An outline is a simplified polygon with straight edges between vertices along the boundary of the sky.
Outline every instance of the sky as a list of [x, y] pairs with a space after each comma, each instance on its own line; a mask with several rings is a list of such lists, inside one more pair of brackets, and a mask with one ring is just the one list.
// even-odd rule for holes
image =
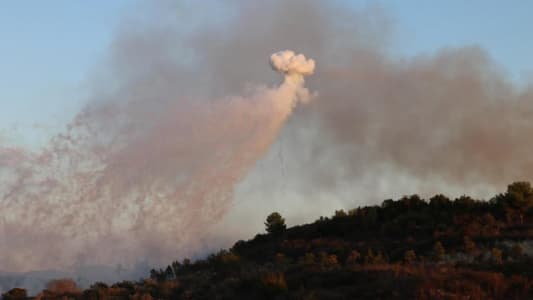
[[104, 56], [125, 9], [127, 1], [118, 0], [110, 1], [79, 1], [59, 0], [54, 2], [42, 1], [1, 1], [0, 6], [0, 102], [2, 106], [0, 113], [0, 133], [7, 130], [14, 135], [18, 142], [26, 142], [30, 139], [42, 137], [44, 132], [55, 131], [77, 111], [84, 99], [85, 91], [83, 87], [90, 72]]
[[[32, 143], [61, 128], [64, 124], [81, 106], [86, 96], [87, 78], [102, 60], [125, 13], [132, 10], [132, 1], [121, 0], [107, 1], [79, 1], [59, 0], [51, 1], [1, 1], [0, 6], [0, 105], [0, 136], [8, 132], [9, 137], [17, 142]], [[530, 37], [533, 21], [529, 14], [533, 9], [533, 1], [515, 1], [511, 3], [503, 1], [414, 1], [393, 0], [380, 2], [364, 1], [349, 1], [353, 6], [378, 5], [392, 18], [392, 35], [391, 52], [401, 57], [433, 52], [443, 47], [458, 47], [466, 45], [479, 45], [487, 51], [497, 63], [501, 65], [519, 85], [531, 79], [533, 68], [533, 41]]]
[[533, 3], [529, 1], [516, 1], [505, 3], [501, 1], [461, 1], [457, 0], [443, 1], [409, 1], [393, 0], [386, 3], [385, 7], [389, 9], [397, 24], [398, 35], [405, 43], [398, 46], [402, 52], [411, 55], [421, 52], [433, 51], [442, 47], [459, 47], [470, 44], [479, 45], [489, 52], [492, 57], [506, 69], [515, 80], [522, 81], [528, 77], [533, 69], [533, 39], [529, 38], [533, 23], [530, 12], [533, 8]]

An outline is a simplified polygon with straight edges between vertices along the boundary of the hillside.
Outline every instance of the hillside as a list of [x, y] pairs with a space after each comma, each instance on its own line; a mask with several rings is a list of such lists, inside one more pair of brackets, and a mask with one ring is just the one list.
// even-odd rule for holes
[[[476, 200], [466, 196], [452, 200], [440, 194], [428, 199], [421, 199], [418, 195], [407, 196], [397, 200], [386, 200], [379, 206], [360, 207], [349, 211], [336, 211], [332, 217], [321, 217], [313, 223], [287, 228], [280, 214], [271, 214], [266, 223], [268, 234], [259, 234], [249, 241], [238, 241], [231, 249], [223, 250], [204, 259], [192, 262], [187, 259], [171, 263], [166, 269], [152, 270], [150, 278], [136, 282], [122, 282], [109, 286], [102, 283], [96, 283], [83, 292], [68, 280], [52, 282], [37, 298], [42, 299], [81, 299], [533, 299], [533, 189], [528, 182], [516, 182], [508, 186], [507, 191], [487, 201]], [[3, 295], [3, 299], [26, 299], [25, 290], [15, 289]]]

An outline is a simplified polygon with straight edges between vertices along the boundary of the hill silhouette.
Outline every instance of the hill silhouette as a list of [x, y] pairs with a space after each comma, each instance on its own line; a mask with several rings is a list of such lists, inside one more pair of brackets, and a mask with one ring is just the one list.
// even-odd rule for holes
[[[265, 224], [267, 233], [257, 235], [251, 240], [237, 242], [230, 248], [193, 262], [188, 259], [172, 262], [167, 268], [151, 271], [148, 278], [136, 282], [124, 281], [111, 285], [96, 283], [86, 290], [79, 290], [71, 280], [52, 281], [36, 299], [447, 299], [533, 299], [533, 189], [529, 182], [515, 182], [508, 186], [507, 191], [487, 201], [477, 200], [464, 195], [452, 200], [441, 194], [425, 200], [415, 194], [396, 200], [384, 200], [381, 205], [361, 207], [348, 211], [338, 210], [330, 217], [321, 217], [313, 223], [286, 228], [284, 218], [276, 212], [267, 217]], [[24, 289], [13, 289], [3, 295], [3, 299], [30, 299]]]

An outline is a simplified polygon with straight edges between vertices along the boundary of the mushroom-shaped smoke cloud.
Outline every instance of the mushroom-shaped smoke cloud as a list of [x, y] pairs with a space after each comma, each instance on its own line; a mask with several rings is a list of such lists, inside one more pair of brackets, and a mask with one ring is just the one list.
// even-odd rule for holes
[[294, 93], [295, 97], [294, 102], [299, 101], [305, 103], [311, 98], [307, 89], [303, 88], [304, 80], [304, 76], [312, 75], [314, 73], [315, 65], [315, 61], [312, 59], [308, 59], [302, 54], [295, 54], [295, 52], [291, 50], [284, 50], [272, 54], [270, 58], [270, 62], [273, 69], [285, 75], [284, 82], [280, 87], [280, 91], [287, 88], [290, 89], [290, 93]]
[[315, 61], [312, 59], [308, 59], [302, 54], [296, 54], [290, 50], [286, 50], [284, 51], [280, 51], [271, 55], [270, 60], [272, 68], [277, 71], [284, 74], [291, 75], [296, 75], [305, 76], [312, 75], [314, 71], [315, 67]]

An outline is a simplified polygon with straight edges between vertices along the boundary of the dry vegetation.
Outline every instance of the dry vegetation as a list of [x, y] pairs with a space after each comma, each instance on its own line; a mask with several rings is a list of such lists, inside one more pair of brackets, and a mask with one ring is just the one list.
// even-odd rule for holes
[[[347, 212], [338, 210], [332, 217], [322, 217], [313, 223], [289, 228], [285, 228], [284, 219], [278, 214], [272, 214], [266, 221], [267, 234], [259, 234], [249, 241], [239, 241], [230, 250], [223, 250], [204, 259], [193, 262], [189, 260], [176, 261], [164, 269], [152, 270], [150, 278], [136, 282], [122, 282], [111, 285], [96, 283], [84, 291], [77, 289], [72, 281], [65, 280], [52, 282], [36, 299], [440, 299], [533, 299], [533, 262], [530, 251], [533, 244], [533, 189], [528, 182], [517, 182], [510, 185], [505, 193], [496, 196], [489, 201], [479, 201], [465, 196], [452, 200], [440, 194], [426, 201], [415, 195], [402, 198], [396, 201], [386, 200], [380, 206], [362, 207]], [[3, 299], [29, 299], [23, 289], [14, 289], [3, 295]]]

